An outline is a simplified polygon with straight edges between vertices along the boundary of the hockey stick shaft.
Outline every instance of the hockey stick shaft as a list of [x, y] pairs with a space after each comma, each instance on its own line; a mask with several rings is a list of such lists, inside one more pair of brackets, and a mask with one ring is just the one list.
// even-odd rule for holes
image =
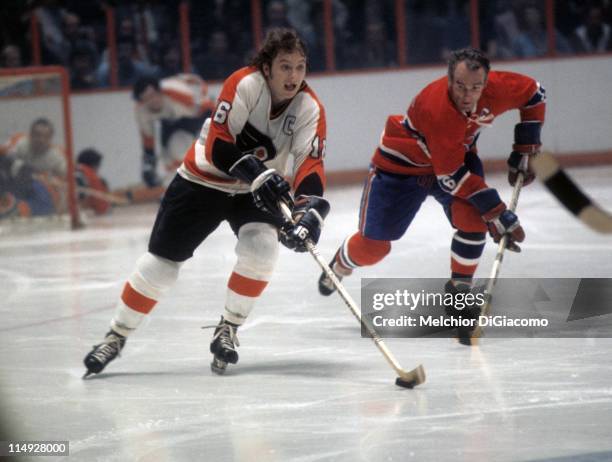
[[[122, 205], [126, 205], [130, 203], [129, 199], [110, 193], [83, 186], [77, 185], [75, 187], [76, 191], [85, 195], [94, 197], [100, 199], [104, 200], [113, 204]], [[61, 188], [67, 188], [68, 186], [67, 182], [58, 178], [49, 176], [43, 179], [51, 184], [57, 186]], [[35, 175], [35, 177], [39, 177]]]
[[[506, 233], [500, 240], [497, 251], [484, 293], [485, 301], [482, 307], [481, 316], [487, 316], [490, 310], [493, 290], [498, 278], [505, 251], [508, 243], [508, 236]], [[508, 209], [515, 213], [517, 207], [520, 194], [524, 181], [524, 174], [519, 171], [514, 187]], [[478, 324], [471, 337], [471, 344], [475, 345], [482, 334], [482, 327]], [[527, 160], [526, 156], [523, 160]]]
[[[483, 316], [484, 315], [488, 314], [493, 289], [497, 281], [503, 260], [503, 258], [508, 242], [508, 235], [506, 234], [501, 238], [491, 272], [490, 273], [487, 285], [485, 291], [485, 295], [486, 301], [482, 311]], [[519, 196], [524, 182], [524, 175], [519, 172], [514, 188], [510, 203], [508, 209], [515, 213], [518, 203]]]
[[[321, 268], [330, 279], [346, 305], [368, 334], [387, 361], [402, 380], [418, 385], [425, 381], [425, 372], [422, 364], [410, 371], [404, 370], [378, 333], [361, 316], [360, 310], [348, 292], [341, 283], [335, 274], [320, 254], [315, 244], [311, 240], [306, 240], [306, 248]], [[289, 207], [281, 201], [280, 206], [283, 216], [292, 223], [293, 221]]]

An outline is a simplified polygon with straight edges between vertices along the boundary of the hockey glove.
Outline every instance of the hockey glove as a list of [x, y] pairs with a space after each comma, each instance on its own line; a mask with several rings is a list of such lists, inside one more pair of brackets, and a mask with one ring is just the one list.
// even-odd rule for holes
[[531, 161], [539, 152], [541, 145], [540, 137], [541, 123], [539, 122], [522, 122], [515, 125], [514, 138], [515, 142], [513, 146], [513, 150], [507, 161], [509, 167], [508, 178], [510, 185], [514, 186], [518, 178], [519, 173], [522, 173], [524, 178], [523, 185], [529, 185], [535, 178], [535, 174], [531, 166]]
[[295, 206], [292, 212], [294, 223], [287, 223], [281, 227], [279, 237], [282, 244], [288, 248], [298, 252], [307, 252], [306, 241], [309, 240], [316, 244], [319, 240], [324, 220], [328, 214], [330, 209], [329, 203], [322, 197], [301, 195], [296, 199]]
[[502, 203], [483, 215], [483, 219], [487, 224], [490, 235], [497, 244], [505, 234], [507, 237], [507, 249], [511, 251], [520, 252], [521, 250], [517, 243], [523, 241], [525, 237], [525, 233], [516, 214], [506, 208], [506, 204]]
[[280, 214], [279, 200], [291, 207], [293, 204], [290, 193], [290, 186], [276, 170], [267, 168], [262, 161], [252, 155], [245, 155], [228, 169], [230, 174], [249, 184], [256, 206], [262, 210], [272, 214]]
[[152, 188], [160, 185], [161, 182], [157, 174], [157, 160], [154, 153], [151, 151], [145, 150], [142, 159], [142, 176], [143, 180], [147, 187]]

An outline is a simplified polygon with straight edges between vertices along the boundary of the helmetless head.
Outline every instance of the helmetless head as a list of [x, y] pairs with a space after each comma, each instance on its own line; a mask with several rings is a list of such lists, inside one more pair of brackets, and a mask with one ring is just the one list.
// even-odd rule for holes
[[301, 88], [305, 77], [307, 68], [306, 47], [295, 31], [283, 28], [277, 28], [270, 31], [267, 35], [263, 45], [250, 64], [258, 67], [266, 78], [271, 92], [273, 106], [277, 106], [293, 98]]
[[449, 96], [457, 108], [463, 112], [469, 112], [474, 111], [479, 100], [486, 85], [490, 64], [489, 60], [481, 51], [471, 48], [457, 50], [452, 52], [448, 64], [448, 78]]
[[163, 109], [163, 95], [161, 91], [159, 79], [152, 77], [143, 77], [136, 82], [133, 88], [133, 98], [144, 106], [149, 111], [154, 113], [159, 112]]
[[37, 155], [41, 155], [48, 151], [51, 146], [54, 130], [52, 123], [47, 118], [39, 118], [33, 122], [30, 128], [30, 148], [33, 154]]

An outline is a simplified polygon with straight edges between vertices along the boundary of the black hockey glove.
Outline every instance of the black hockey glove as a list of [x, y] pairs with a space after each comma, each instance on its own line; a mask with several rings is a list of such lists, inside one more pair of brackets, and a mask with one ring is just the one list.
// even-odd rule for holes
[[322, 197], [301, 195], [296, 199], [294, 208], [292, 212], [294, 223], [287, 223], [281, 227], [279, 237], [282, 244], [288, 248], [298, 252], [307, 252], [306, 241], [309, 240], [316, 244], [319, 240], [324, 220], [328, 214], [330, 209], [329, 203]]
[[252, 155], [245, 155], [228, 169], [230, 174], [249, 184], [256, 206], [262, 210], [272, 214], [280, 214], [279, 203], [281, 201], [291, 207], [293, 204], [290, 193], [290, 186], [280, 174], [273, 169], [266, 167], [261, 160]]
[[507, 161], [509, 167], [508, 178], [510, 185], [514, 186], [518, 178], [518, 174], [522, 173], [524, 178], [523, 185], [525, 186], [531, 183], [535, 178], [535, 174], [531, 166], [531, 160], [539, 153], [541, 146], [540, 136], [541, 126], [541, 122], [522, 122], [515, 125], [513, 150]]
[[161, 185], [161, 182], [157, 174], [157, 160], [154, 153], [146, 149], [143, 154], [142, 163], [142, 176], [143, 180], [147, 187], [152, 188]]

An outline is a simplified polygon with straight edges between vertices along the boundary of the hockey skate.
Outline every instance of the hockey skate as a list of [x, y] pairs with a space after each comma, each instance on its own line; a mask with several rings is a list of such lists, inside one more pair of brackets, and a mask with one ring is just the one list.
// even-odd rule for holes
[[105, 368], [107, 364], [119, 356], [121, 351], [125, 345], [127, 338], [119, 334], [112, 330], [110, 330], [106, 335], [102, 343], [95, 345], [92, 350], [88, 353], [84, 359], [84, 364], [88, 371], [83, 375], [83, 379], [92, 374], [98, 374]]
[[[336, 288], [333, 283], [331, 279], [325, 272], [322, 272], [318, 281], [318, 289], [321, 295], [328, 296], [335, 292]], [[335, 270], [334, 268], [337, 257], [339, 250], [334, 256], [330, 262], [329, 266], [338, 279], [340, 282], [344, 275]]]
[[[466, 307], [462, 309], [458, 309], [453, 306], [446, 307], [446, 312], [449, 316], [457, 318], [460, 317], [466, 320], [471, 320], [472, 322], [470, 326], [460, 326], [457, 330], [457, 336], [459, 343], [468, 346], [472, 346], [471, 338], [473, 333], [477, 326], [478, 319], [481, 312], [481, 306], [476, 306]], [[466, 294], [471, 292], [471, 288], [469, 284], [460, 282], [455, 285], [450, 279], [445, 285], [445, 292], [455, 295], [458, 294]]]
[[211, 370], [215, 373], [221, 375], [225, 373], [228, 363], [236, 364], [239, 357], [235, 347], [240, 345], [236, 333], [238, 325], [228, 322], [222, 316], [219, 324], [215, 326], [206, 326], [202, 328], [215, 328], [214, 334], [210, 346], [210, 352], [214, 355], [211, 364]]

